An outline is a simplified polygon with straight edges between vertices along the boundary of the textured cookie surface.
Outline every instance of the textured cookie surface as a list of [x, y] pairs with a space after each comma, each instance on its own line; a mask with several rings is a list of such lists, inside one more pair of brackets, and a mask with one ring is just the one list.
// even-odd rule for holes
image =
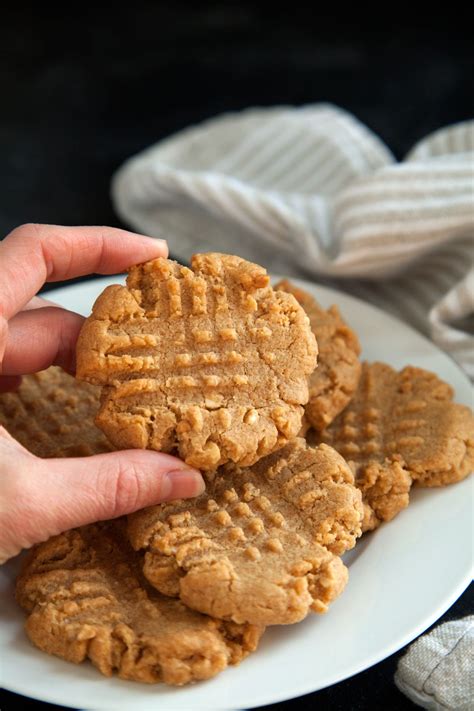
[[257, 647], [263, 628], [215, 620], [188, 609], [179, 601], [162, 596], [150, 587], [143, 578], [136, 561], [137, 556], [121, 534], [121, 521], [75, 529], [53, 538], [32, 550], [18, 579], [16, 592], [18, 601], [27, 612], [26, 630], [32, 642], [42, 650], [78, 664], [88, 658], [105, 675], [118, 674], [121, 678], [149, 683], [162, 682], [177, 685], [212, 677], [230, 665], [238, 663]]
[[190, 607], [220, 618], [265, 625], [292, 623], [301, 620], [311, 610], [325, 612], [330, 602], [342, 591], [347, 579], [347, 570], [338, 556], [353, 546], [360, 531], [362, 505], [360, 492], [353, 486], [353, 476], [345, 461], [330, 447], [309, 448], [303, 439], [296, 439], [280, 451], [267, 456], [252, 467], [238, 469], [231, 464], [220, 470], [203, 495], [191, 501], [178, 501], [149, 508], [129, 516], [128, 534], [134, 548], [145, 550], [143, 572], [152, 585], [165, 594], [179, 597]]
[[117, 447], [135, 447], [171, 451], [176, 448], [186, 463], [209, 471], [228, 461], [248, 465], [297, 436], [308, 395], [307, 378], [315, 367], [317, 348], [306, 314], [291, 295], [273, 291], [263, 268], [231, 255], [205, 254], [193, 256], [191, 270], [164, 258], [131, 268], [126, 287], [112, 285], [99, 297], [81, 332], [77, 349], [78, 377], [104, 386], [101, 411], [95, 421]]
[[309, 317], [311, 328], [317, 340], [319, 353], [318, 366], [313, 372], [309, 381], [309, 399], [305, 409], [306, 418], [317, 431], [327, 427], [347, 405], [356, 389], [360, 378], [361, 370], [359, 341], [356, 335], [343, 320], [337, 306], [332, 306], [327, 310], [323, 309], [311, 295], [285, 280], [277, 284], [275, 288], [293, 294]]
[[48, 458], [52, 457], [85, 456], [110, 451], [114, 448], [93, 421], [100, 407], [99, 388], [78, 381], [58, 367], [51, 367], [37, 374], [24, 376], [19, 389], [15, 392], [0, 394], [0, 422], [14, 438], [35, 455]]
[[474, 418], [469, 408], [452, 402], [453, 392], [450, 386], [429, 371], [409, 366], [398, 372], [384, 363], [364, 364], [358, 391], [345, 410], [317, 439], [333, 446], [351, 465], [355, 473], [357, 486], [361, 489], [366, 507], [365, 530], [376, 527], [381, 521], [389, 520], [408, 504], [412, 482], [422, 486], [442, 486], [463, 479], [474, 467]]

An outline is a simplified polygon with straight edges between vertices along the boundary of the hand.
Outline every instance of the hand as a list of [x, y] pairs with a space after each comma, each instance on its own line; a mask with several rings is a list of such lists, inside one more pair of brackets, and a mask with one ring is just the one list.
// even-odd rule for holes
[[[92, 456], [87, 458], [41, 459], [30, 454], [0, 426], [0, 564], [22, 550], [70, 528], [123, 515], [164, 500], [191, 497], [202, 493], [204, 484], [201, 474], [174, 457], [152, 451], [132, 450]], [[134, 264], [167, 254], [167, 243], [114, 228], [25, 225], [14, 230], [0, 245], [0, 390], [14, 389], [21, 380], [21, 375], [42, 370], [53, 364], [75, 373], [75, 344], [83, 320], [80, 316], [34, 296], [45, 282], [64, 280], [90, 273], [114, 274]]]

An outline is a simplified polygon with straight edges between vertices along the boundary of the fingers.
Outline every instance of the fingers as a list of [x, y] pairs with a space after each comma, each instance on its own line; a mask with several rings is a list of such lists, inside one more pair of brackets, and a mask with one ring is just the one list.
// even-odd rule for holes
[[2, 375], [11, 376], [37, 372], [46, 368], [52, 364], [61, 366], [65, 370], [71, 373], [75, 373], [75, 348], [80, 329], [84, 320], [82, 316], [70, 311], [57, 307], [45, 305], [40, 307], [36, 305], [32, 308], [21, 312], [9, 321], [3, 358], [0, 368]]
[[168, 500], [196, 496], [204, 491], [204, 483], [200, 474], [172, 456], [145, 450], [130, 450], [83, 458], [42, 460], [41, 472], [33, 488], [35, 504], [46, 527], [52, 535], [76, 526], [113, 518]]
[[[200, 474], [175, 458], [164, 454], [143, 450], [125, 451], [83, 458], [40, 460], [20, 448], [24, 454], [17, 452], [15, 457], [9, 458], [14, 462], [16, 485], [9, 487], [10, 501], [6, 501], [6, 509], [9, 513], [0, 524], [0, 558], [5, 559], [25, 548], [71, 528], [102, 520], [111, 519], [166, 500], [196, 496], [204, 491], [204, 483]], [[18, 448], [15, 442], [10, 448]]]
[[165, 241], [138, 235], [124, 230], [105, 227], [66, 227], [51, 225], [24, 225], [11, 232], [0, 244], [0, 318], [9, 319], [28, 303], [45, 282], [64, 280], [91, 273], [112, 274], [122, 271], [132, 265], [161, 256], [167, 257], [168, 251]]

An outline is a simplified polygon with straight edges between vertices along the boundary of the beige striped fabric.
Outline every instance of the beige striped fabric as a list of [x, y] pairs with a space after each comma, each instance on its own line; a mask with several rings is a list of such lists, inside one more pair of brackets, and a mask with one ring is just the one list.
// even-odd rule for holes
[[432, 337], [444, 349], [474, 378], [474, 246], [474, 121], [443, 128], [417, 144], [403, 162], [398, 162], [377, 136], [349, 114], [331, 105], [314, 105], [298, 108], [251, 109], [218, 117], [174, 135], [127, 161], [113, 177], [112, 194], [117, 213], [140, 232], [169, 239], [171, 253], [186, 261], [194, 251], [216, 250], [236, 253], [261, 263], [275, 273], [313, 278], [349, 292], [395, 314]]

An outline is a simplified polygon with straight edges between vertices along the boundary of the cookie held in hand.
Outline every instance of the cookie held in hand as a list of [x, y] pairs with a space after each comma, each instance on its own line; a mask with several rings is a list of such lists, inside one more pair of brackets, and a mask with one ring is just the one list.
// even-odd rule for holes
[[79, 378], [104, 386], [101, 408], [96, 421], [116, 447], [123, 448], [148, 448], [168, 452], [176, 450], [188, 464], [209, 472], [229, 461], [249, 465], [293, 439], [300, 430], [304, 404], [308, 398], [307, 378], [316, 366], [317, 346], [306, 315], [292, 295], [273, 290], [263, 268], [234, 256], [211, 253], [193, 256], [190, 269], [167, 259], [159, 259], [131, 268], [126, 286], [109, 286], [97, 300], [81, 332], [77, 347], [77, 374]]
[[276, 285], [275, 289], [291, 293], [301, 305], [309, 317], [311, 328], [317, 340], [319, 353], [318, 366], [311, 375], [309, 381], [309, 400], [305, 407], [305, 415], [310, 425], [317, 430], [323, 429], [331, 423], [350, 401], [357, 387], [361, 372], [361, 364], [359, 359], [360, 347], [357, 336], [344, 321], [337, 306], [333, 305], [327, 310], [323, 309], [312, 296], [284, 279]]
[[459, 481], [469, 474], [474, 466], [474, 418], [469, 408], [452, 402], [453, 392], [451, 387], [429, 371], [409, 366], [398, 372], [384, 363], [364, 363], [360, 383], [354, 397], [345, 410], [329, 427], [317, 435], [315, 441], [330, 444], [350, 463], [354, 471], [357, 485], [362, 491], [366, 508], [364, 531], [374, 528], [384, 521], [390, 520], [408, 504], [412, 482], [425, 487], [442, 486]]
[[354, 486], [352, 473], [343, 458], [326, 445], [310, 449], [302, 439], [296, 439], [281, 450], [266, 457], [250, 468], [223, 467], [202, 496], [188, 501], [177, 501], [148, 508], [129, 516], [128, 533], [133, 548], [144, 551], [144, 574], [153, 586], [166, 595], [180, 597], [189, 607], [222, 619], [265, 625], [294, 623], [304, 618], [310, 610], [323, 613], [346, 585], [347, 570], [338, 556], [355, 545], [363, 512], [360, 492]]
[[116, 673], [123, 679], [152, 683], [163, 682], [174, 686], [211, 678], [231, 664], [237, 664], [256, 649], [264, 628], [212, 619], [186, 608], [182, 602], [160, 595], [144, 581], [136, 561], [137, 556], [122, 535], [123, 521], [117, 520], [69, 531], [35, 547], [30, 553], [16, 584], [16, 599], [27, 612], [26, 631], [32, 642], [42, 650], [77, 664], [88, 658], [106, 677]]

